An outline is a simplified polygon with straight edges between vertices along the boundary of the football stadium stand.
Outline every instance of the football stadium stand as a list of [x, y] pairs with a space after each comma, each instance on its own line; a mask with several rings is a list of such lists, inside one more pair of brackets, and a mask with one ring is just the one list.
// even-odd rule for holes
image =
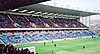
[[[88, 16], [98, 14], [96, 13], [86, 12], [82, 11], [67, 9], [66, 10], [63, 8], [53, 7], [51, 8], [51, 6], [39, 4], [35, 4], [37, 5], [33, 5], [28, 7], [28, 6], [20, 8], [19, 8], [20, 10], [15, 11], [17, 10], [12, 11], [14, 10], [2, 11], [0, 13], [0, 40], [1, 40], [0, 44], [4, 43], [5, 44], [15, 44], [32, 43], [42, 41], [49, 41], [53, 40], [62, 39], [64, 40], [68, 38], [86, 38], [91, 36], [95, 36], [97, 34], [92, 32], [91, 32], [87, 26], [80, 22], [80, 17]], [[63, 15], [65, 14], [69, 14], [67, 15], [65, 16], [67, 17], [57, 17], [58, 14], [59, 15]], [[29, 9], [32, 9], [35, 10], [30, 13], [29, 12], [31, 11]], [[49, 11], [50, 8], [53, 9], [54, 10]], [[42, 14], [45, 13], [49, 13], [45, 15]], [[77, 14], [75, 13], [80, 13], [83, 15]], [[23, 8], [29, 8], [26, 10]], [[56, 11], [58, 10], [63, 10], [61, 11]], [[41, 10], [39, 13], [40, 8]], [[29, 11], [28, 13], [27, 10], [29, 10]], [[34, 14], [31, 13], [34, 12]], [[33, 8], [30, 7], [35, 7]], [[53, 13], [58, 13], [56, 14]], [[54, 16], [55, 14], [56, 16]], [[66, 11], [67, 10], [67, 13]], [[61, 14], [62, 13], [64, 14]], [[87, 14], [84, 14], [85, 13]], [[70, 16], [71, 15], [73, 16]], [[75, 15], [77, 16], [74, 16]]]
[[16, 44], [27, 43], [41, 41], [43, 41], [50, 40], [48, 41], [52, 40], [61, 39], [74, 38], [86, 38], [91, 36], [95, 36], [95, 33], [87, 31], [88, 30], [84, 30], [82, 31], [46, 31], [48, 32], [44, 31], [40, 31], [32, 32], [34, 31], [26, 32], [12, 33], [6, 33], [2, 35], [1, 36], [1, 41], [2, 39], [4, 43], [7, 44]]
[[[35, 11], [36, 13], [35, 14], [25, 15], [21, 13], [18, 14], [6, 11], [9, 13], [5, 13], [1, 12], [0, 15], [0, 31], [1, 29], [0, 33], [1, 31], [0, 36], [0, 40], [3, 42], [0, 42], [0, 44], [4, 43], [5, 44], [17, 44], [28, 43], [32, 43], [42, 41], [49, 41], [53, 40], [62, 39], [64, 40], [68, 38], [86, 38], [91, 36], [95, 36], [97, 34], [95, 33], [94, 33], [88, 30], [88, 27], [84, 25], [84, 24], [80, 22], [79, 18], [79, 16], [77, 20], [77, 16], [75, 17], [67, 17], [69, 16], [62, 18], [64, 17], [46, 17], [39, 15], [36, 14], [41, 12], [37, 12]], [[98, 13], [90, 13], [90, 15], [93, 15]], [[38, 3], [38, 6], [45, 6], [43, 5], [39, 5]], [[55, 10], [57, 8], [58, 9], [60, 8], [54, 7]], [[87, 15], [82, 15], [85, 16], [89, 16]], [[73, 11], [71, 10], [67, 9], [70, 11]], [[49, 8], [48, 6], [45, 7]], [[85, 13], [89, 14], [88, 12]], [[74, 9], [73, 12], [75, 11]], [[85, 12], [80, 12], [83, 13]], [[70, 14], [72, 14], [71, 12]], [[53, 16], [52, 14], [51, 16]]]
[[75, 19], [69, 19], [59, 18], [55, 18], [49, 19], [41, 17], [33, 16], [29, 16], [15, 15], [10, 15], [4, 14], [0, 14], [0, 28], [86, 28], [86, 26], [82, 24], [82, 23]]
[[[48, 0], [0, 0], [0, 54], [35, 54], [34, 52], [30, 52], [29, 49], [21, 49], [21, 50], [16, 48], [15, 49], [13, 45], [25, 44], [32, 43], [36, 43], [48, 41], [62, 40], [66, 40], [71, 38], [75, 39], [82, 38], [88, 38], [96, 36], [99, 33], [95, 33], [89, 30], [89, 27], [85, 25], [81, 22], [80, 21], [80, 17], [82, 17], [94, 15], [99, 14], [97, 13], [89, 12], [76, 10], [68, 9], [59, 7], [47, 6], [49, 5], [35, 4], [37, 3], [46, 1], [50, 1]], [[25, 6], [28, 5], [30, 6]]]

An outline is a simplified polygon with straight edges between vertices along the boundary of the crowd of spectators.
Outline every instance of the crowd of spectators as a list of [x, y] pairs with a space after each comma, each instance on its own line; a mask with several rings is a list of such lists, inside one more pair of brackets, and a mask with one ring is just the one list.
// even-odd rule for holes
[[0, 44], [0, 54], [36, 54], [34, 52], [30, 52], [29, 49], [25, 48], [27, 49], [22, 49], [16, 48], [12, 45], [8, 45]]

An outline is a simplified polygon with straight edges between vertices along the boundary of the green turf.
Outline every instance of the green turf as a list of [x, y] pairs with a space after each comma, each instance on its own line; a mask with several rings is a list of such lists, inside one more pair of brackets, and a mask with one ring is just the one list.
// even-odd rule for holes
[[[36, 52], [38, 52], [38, 54], [100, 54], [100, 38], [96, 38], [96, 39], [95, 43], [92, 38], [88, 38], [84, 39], [80, 39], [70, 40], [59, 41], [52, 43], [50, 42], [46, 43], [45, 47], [43, 43], [33, 44], [27, 44], [15, 46], [17, 48], [22, 48], [31, 46], [35, 46], [36, 48]], [[87, 47], [84, 49], [82, 47], [83, 45]], [[58, 46], [54, 47], [54, 45], [55, 44]]]

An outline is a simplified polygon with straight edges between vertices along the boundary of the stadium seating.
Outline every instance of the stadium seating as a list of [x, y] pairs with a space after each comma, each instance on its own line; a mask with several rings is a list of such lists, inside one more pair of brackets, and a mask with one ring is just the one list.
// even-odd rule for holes
[[0, 28], [14, 28], [14, 27], [11, 22], [11, 21], [6, 14], [0, 14]]
[[60, 39], [73, 38], [84, 38], [92, 36], [95, 36], [96, 34], [92, 32], [90, 32], [86, 30], [87, 31], [46, 31], [48, 32], [44, 31], [39, 32], [41, 31], [36, 32], [38, 31], [34, 32], [27, 32], [23, 34], [20, 32], [16, 34], [17, 33], [14, 34], [10, 33], [6, 33], [1, 35], [1, 40], [6, 44], [15, 44], [26, 43], [39, 41], [52, 40]]
[[[75, 19], [71, 19], [65, 18], [67, 19], [63, 18], [46, 18], [38, 16], [28, 16], [22, 15], [6, 14], [0, 14], [0, 28], [87, 28], [86, 26], [77, 20]], [[30, 32], [26, 32], [22, 33], [24, 32], [14, 33], [5, 33], [1, 35], [1, 40], [6, 44], [16, 44], [27, 43], [39, 41], [52, 40], [60, 39], [73, 38], [84, 38], [89, 36], [93, 36], [97, 34], [94, 34], [94, 33], [87, 30], [81, 30], [83, 31], [77, 30], [73, 31], [40, 31], [36, 32], [38, 31]]]
[[14, 44], [23, 43], [27, 43], [28, 41], [21, 36], [19, 35], [21, 34], [13, 34], [15, 35], [10, 34], [6, 34], [2, 36], [1, 37], [1, 38], [4, 42], [6, 44]]
[[0, 44], [4, 44], [1, 42], [0, 40]]
[[45, 18], [38, 16], [29, 16], [19, 15], [5, 14], [0, 14], [0, 28], [86, 28], [86, 26], [77, 20], [75, 19], [69, 19], [65, 18], [67, 19], [59, 18]]

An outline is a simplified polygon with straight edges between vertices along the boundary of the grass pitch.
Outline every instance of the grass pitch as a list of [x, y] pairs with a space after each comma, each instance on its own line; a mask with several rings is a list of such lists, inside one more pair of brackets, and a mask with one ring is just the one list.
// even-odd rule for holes
[[[96, 38], [96, 39], [94, 42], [92, 38], [86, 38], [84, 39], [80, 39], [70, 40], [66, 40], [54, 42], [52, 43], [53, 42], [49, 42], [44, 45], [44, 43], [31, 44], [27, 44], [15, 46], [17, 48], [22, 48], [26, 47], [33, 46], [36, 48], [36, 52], [39, 54], [100, 54], [100, 38]], [[81, 47], [83, 46], [87, 47], [84, 49]], [[53, 45], [56, 44], [56, 47]]]

